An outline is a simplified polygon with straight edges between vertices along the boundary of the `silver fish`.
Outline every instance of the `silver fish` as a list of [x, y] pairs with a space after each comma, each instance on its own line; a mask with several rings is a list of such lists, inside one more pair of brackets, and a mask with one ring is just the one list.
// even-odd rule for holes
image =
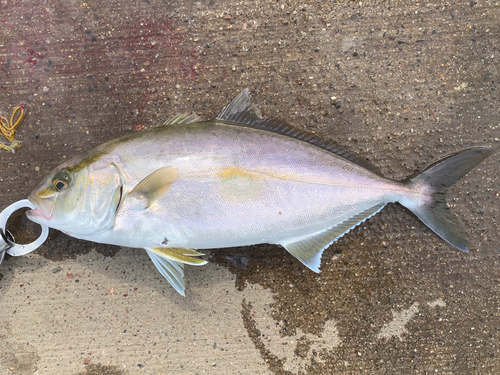
[[30, 194], [29, 200], [37, 207], [27, 213], [31, 220], [60, 230], [74, 237], [96, 242], [145, 249], [158, 269], [180, 294], [184, 295], [183, 264], [202, 265], [207, 262], [197, 257], [203, 254], [193, 250], [240, 246], [264, 243], [279, 244], [314, 272], [319, 272], [321, 256], [325, 248], [350, 230], [378, 212], [389, 202], [398, 202], [408, 208], [432, 230], [453, 246], [468, 252], [472, 245], [456, 219], [446, 207], [445, 194], [449, 187], [492, 153], [492, 149], [484, 147], [468, 149], [442, 159], [406, 183], [387, 179], [357, 163], [354, 157], [340, 151], [329, 142], [261, 116], [259, 111], [251, 102], [250, 92], [246, 88], [211, 121], [204, 121], [193, 115], [179, 115], [160, 127], [128, 135], [101, 145], [61, 165]]

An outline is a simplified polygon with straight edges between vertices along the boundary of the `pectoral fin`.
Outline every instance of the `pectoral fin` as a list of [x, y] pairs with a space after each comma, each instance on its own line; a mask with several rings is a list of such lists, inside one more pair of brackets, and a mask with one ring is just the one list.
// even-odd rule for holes
[[336, 240], [364, 221], [375, 214], [383, 208], [386, 204], [379, 204], [357, 214], [341, 223], [338, 224], [333, 227], [292, 242], [281, 243], [282, 246], [306, 266], [314, 272], [319, 273], [322, 252]]
[[178, 169], [169, 166], [158, 169], [142, 180], [128, 195], [130, 197], [139, 199], [144, 202], [144, 207], [147, 209], [154, 205], [169, 189], [178, 177]]

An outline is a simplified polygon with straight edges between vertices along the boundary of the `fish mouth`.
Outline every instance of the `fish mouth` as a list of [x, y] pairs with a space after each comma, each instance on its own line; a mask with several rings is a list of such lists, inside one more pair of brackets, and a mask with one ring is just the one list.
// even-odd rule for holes
[[[27, 215], [29, 219], [36, 218], [41, 218], [48, 221], [49, 219], [50, 221], [52, 217], [50, 215], [50, 217], [44, 214], [44, 212], [37, 208], [36, 208], [26, 212], [26, 216]], [[36, 221], [35, 219], [34, 221]]]
[[46, 222], [52, 220], [53, 212], [53, 206], [54, 202], [50, 199], [43, 199], [39, 200], [32, 197], [28, 197], [29, 201], [35, 206], [35, 208], [26, 212], [27, 217], [31, 220], [35, 222]]

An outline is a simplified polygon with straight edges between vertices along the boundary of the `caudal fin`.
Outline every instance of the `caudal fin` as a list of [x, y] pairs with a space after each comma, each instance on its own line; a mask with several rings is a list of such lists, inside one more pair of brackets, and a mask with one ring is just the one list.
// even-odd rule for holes
[[456, 218], [447, 207], [445, 196], [447, 189], [485, 159], [495, 152], [490, 148], [482, 147], [464, 150], [446, 157], [437, 161], [428, 167], [419, 175], [414, 178], [409, 182], [409, 186], [431, 187], [434, 199], [426, 204], [415, 204], [415, 202], [400, 202], [405, 206], [411, 210], [422, 222], [447, 242], [463, 251], [468, 252], [473, 246], [464, 230]]

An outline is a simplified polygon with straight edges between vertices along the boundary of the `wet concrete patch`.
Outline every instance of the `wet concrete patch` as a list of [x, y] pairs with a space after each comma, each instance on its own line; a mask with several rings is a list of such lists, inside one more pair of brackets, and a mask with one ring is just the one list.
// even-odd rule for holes
[[[500, 323], [495, 307], [499, 302], [490, 295], [500, 287], [493, 270], [499, 265], [495, 257], [487, 257], [486, 263], [480, 261], [481, 252], [467, 254], [454, 250], [437, 238], [403, 210], [395, 206], [389, 206], [379, 214], [352, 231], [325, 251], [321, 275], [317, 275], [305, 268], [284, 250], [271, 246], [225, 250], [215, 255], [216, 261], [227, 266], [236, 276], [235, 288], [244, 289], [245, 284], [257, 283], [271, 291], [274, 300], [259, 307], [243, 302], [242, 315], [250, 337], [273, 371], [278, 374], [306, 373], [313, 374], [359, 371], [377, 372], [389, 368], [396, 373], [425, 373], [435, 369], [447, 372], [473, 372], [482, 368], [494, 368], [498, 354], [495, 342], [500, 339], [500, 331], [491, 328]], [[227, 259], [236, 256], [249, 258], [246, 270], [232, 266]], [[471, 342], [475, 343], [476, 349], [460, 356], [455, 355]], [[332, 339], [332, 331], [338, 338], [325, 345], [320, 339], [327, 333]], [[264, 314], [270, 315], [265, 325], [260, 324], [257, 318]], [[474, 302], [465, 302], [463, 294], [474, 295]], [[286, 350], [276, 349], [276, 344], [291, 346]], [[398, 230], [402, 223], [413, 231]], [[476, 306], [482, 306], [482, 312], [477, 311]], [[485, 266], [493, 261], [494, 267]], [[490, 291], [483, 295], [479, 290]]]

